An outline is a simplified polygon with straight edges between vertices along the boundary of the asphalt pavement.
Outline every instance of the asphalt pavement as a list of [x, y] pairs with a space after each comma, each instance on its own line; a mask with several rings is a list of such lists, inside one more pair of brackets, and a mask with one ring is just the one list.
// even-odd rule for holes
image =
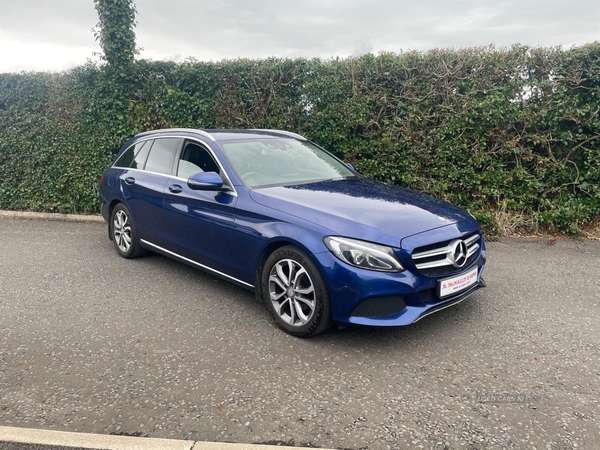
[[600, 449], [600, 242], [536, 239], [506, 239], [488, 244], [489, 261], [484, 275], [489, 286], [461, 304], [435, 314], [405, 328], [337, 328], [307, 341], [280, 332], [254, 294], [157, 254], [131, 261], [118, 257], [103, 224], [0, 219], [0, 426], [198, 441], [275, 444], [351, 449], [496, 449]]

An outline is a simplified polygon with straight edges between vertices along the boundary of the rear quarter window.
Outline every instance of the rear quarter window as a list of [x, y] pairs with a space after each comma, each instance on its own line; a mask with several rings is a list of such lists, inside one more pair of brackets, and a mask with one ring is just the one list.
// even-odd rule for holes
[[113, 167], [126, 168], [143, 169], [149, 151], [152, 144], [152, 140], [141, 142], [128, 148], [117, 160], [113, 165]]

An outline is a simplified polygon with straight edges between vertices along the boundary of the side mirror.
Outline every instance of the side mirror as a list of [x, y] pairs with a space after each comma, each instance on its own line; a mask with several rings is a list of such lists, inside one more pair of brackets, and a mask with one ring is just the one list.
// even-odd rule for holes
[[345, 163], [347, 167], [349, 167], [351, 170], [356, 171], [355, 166], [354, 168], [353, 164], [349, 163]]
[[222, 190], [223, 186], [223, 180], [220, 175], [215, 172], [203, 172], [192, 175], [188, 180], [187, 184], [190, 189], [195, 190], [214, 191], [218, 191]]

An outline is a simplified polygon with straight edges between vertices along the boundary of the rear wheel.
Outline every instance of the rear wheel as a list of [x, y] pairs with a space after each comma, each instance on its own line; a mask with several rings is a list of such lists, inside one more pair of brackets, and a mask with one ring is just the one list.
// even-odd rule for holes
[[120, 256], [129, 259], [136, 258], [145, 254], [147, 252], [140, 245], [136, 229], [130, 212], [126, 206], [120, 203], [113, 210], [111, 217], [111, 227], [112, 239], [116, 249]]
[[290, 334], [301, 337], [312, 337], [326, 330], [331, 324], [331, 309], [329, 297], [325, 283], [318, 269], [311, 259], [306, 254], [296, 247], [292, 246], [286, 246], [278, 249], [269, 256], [265, 263], [262, 273], [262, 287], [264, 300], [273, 317], [280, 327]]

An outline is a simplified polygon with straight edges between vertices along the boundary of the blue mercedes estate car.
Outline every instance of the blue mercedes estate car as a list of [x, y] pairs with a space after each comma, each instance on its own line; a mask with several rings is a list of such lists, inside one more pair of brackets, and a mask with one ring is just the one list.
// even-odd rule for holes
[[101, 210], [117, 252], [124, 258], [134, 258], [151, 251], [176, 259], [251, 290], [263, 301], [279, 326], [292, 335], [307, 337], [323, 332], [333, 323], [378, 326], [408, 325], [429, 314], [460, 302], [485, 285], [482, 274], [487, 256], [480, 225], [468, 212], [433, 197], [400, 187], [390, 186], [361, 176], [353, 168], [302, 136], [288, 132], [271, 130], [218, 130], [164, 129], [139, 134], [127, 141], [117, 155], [114, 164], [101, 176], [100, 193]]

